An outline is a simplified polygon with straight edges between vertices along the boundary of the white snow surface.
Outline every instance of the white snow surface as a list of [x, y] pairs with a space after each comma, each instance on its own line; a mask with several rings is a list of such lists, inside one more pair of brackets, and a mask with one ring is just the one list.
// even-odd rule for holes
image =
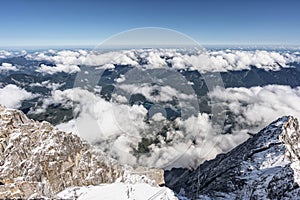
[[72, 187], [65, 190], [56, 195], [60, 198], [67, 199], [78, 198], [78, 200], [96, 200], [100, 199], [111, 200], [146, 200], [144, 199], [153, 200], [176, 200], [177, 198], [171, 190], [166, 187], [157, 187], [153, 186], [143, 183], [132, 184], [120, 183], [115, 183], [111, 184], [103, 184], [95, 186], [77, 187]]

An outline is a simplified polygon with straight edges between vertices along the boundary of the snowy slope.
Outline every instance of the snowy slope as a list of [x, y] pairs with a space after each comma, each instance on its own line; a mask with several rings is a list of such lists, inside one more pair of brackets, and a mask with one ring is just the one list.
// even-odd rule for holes
[[275, 121], [248, 140], [231, 151], [225, 154], [220, 154], [214, 159], [203, 163], [197, 169], [193, 171], [174, 169], [166, 174], [166, 185], [175, 191], [193, 199], [287, 199], [299, 199], [300, 193], [299, 185], [298, 185], [300, 174], [299, 160], [300, 156], [299, 146], [300, 142], [300, 133], [297, 119], [293, 117], [283, 117]]
[[117, 183], [111, 184], [105, 184], [96, 186], [78, 187], [69, 188], [59, 193], [58, 197], [65, 199], [71, 199], [76, 197], [80, 200], [96, 200], [100, 199], [111, 200], [128, 200], [133, 199], [138, 200], [142, 200], [146, 199], [151, 200], [157, 199], [164, 200], [173, 200], [177, 199], [174, 194], [171, 190], [165, 187], [158, 187], [152, 186], [148, 184], [142, 183], [133, 184]]

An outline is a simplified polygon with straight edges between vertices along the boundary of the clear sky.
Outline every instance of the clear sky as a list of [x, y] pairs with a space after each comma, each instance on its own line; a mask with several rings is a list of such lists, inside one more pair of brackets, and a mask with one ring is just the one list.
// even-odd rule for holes
[[80, 0], [0, 0], [0, 46], [43, 46], [52, 45], [56, 46], [71, 45], [94, 45], [119, 32], [138, 27], [161, 27], [173, 29], [186, 34], [203, 44], [277, 44], [300, 45], [300, 0], [285, 0], [279, 1], [271, 0], [179, 0], [129, 0], [118, 1], [112, 0], [106, 1]]

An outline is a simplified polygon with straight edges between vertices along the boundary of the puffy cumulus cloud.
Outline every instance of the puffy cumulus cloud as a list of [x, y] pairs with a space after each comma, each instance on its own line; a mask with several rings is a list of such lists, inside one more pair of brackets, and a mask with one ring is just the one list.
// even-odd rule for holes
[[131, 100], [137, 100], [142, 97], [134, 95], [143, 95], [147, 101], [154, 103], [149, 111], [150, 115], [154, 114], [157, 112], [162, 112], [166, 117], [168, 114], [166, 108], [170, 108], [181, 113], [181, 117], [185, 118], [197, 113], [199, 110], [199, 106], [197, 96], [192, 88], [185, 86], [178, 81], [171, 86], [167, 84], [160, 83], [159, 85], [151, 83], [137, 84], [126, 84], [126, 82], [121, 82], [121, 84], [115, 85], [115, 89], [112, 95], [112, 100], [116, 102], [122, 103], [131, 102]]
[[60, 64], [56, 64], [56, 66], [50, 66], [43, 64], [41, 64], [39, 68], [35, 71], [43, 73], [54, 74], [60, 72], [71, 73], [75, 73], [81, 70], [80, 69], [77, 65], [68, 65]]
[[[157, 50], [153, 49], [153, 50], [144, 51], [139, 54], [139, 58], [143, 60], [146, 66], [144, 67], [151, 68], [156, 68], [167, 67], [167, 63], [165, 58], [167, 55], [166, 56], [166, 51], [160, 50], [161, 51]], [[169, 56], [173, 54], [174, 52], [173, 53], [172, 51], [168, 53]]]
[[182, 92], [177, 91], [176, 89], [170, 86], [166, 85], [167, 86], [162, 86], [147, 84], [135, 85], [137, 84], [120, 84], [115, 86], [118, 88], [126, 92], [130, 96], [133, 94], [142, 94], [148, 100], [154, 102], [166, 102], [174, 100], [174, 96], [175, 97], [180, 100], [187, 100], [185, 101], [192, 99], [196, 97], [195, 94], [186, 94]]
[[152, 144], [150, 147], [152, 151], [148, 154], [142, 154], [137, 161], [140, 165], [145, 165], [153, 167], [160, 167], [167, 169], [182, 167], [189, 168], [194, 168], [205, 161], [214, 158], [218, 154], [228, 151], [248, 138], [248, 136], [235, 134], [229, 135], [221, 135], [216, 132], [208, 115], [204, 113], [200, 113], [196, 116], [192, 116], [185, 120], [177, 118], [175, 122], [178, 128], [171, 136], [172, 142], [167, 144], [163, 142], [159, 145]]
[[[54, 91], [51, 98], [45, 99], [44, 103], [48, 105], [52, 103], [61, 103], [65, 105], [67, 104], [71, 105], [69, 100], [75, 102], [74, 107], [75, 112], [79, 113], [79, 122], [82, 118], [85, 122], [84, 116], [85, 117], [99, 121], [98, 126], [99, 124], [100, 129], [89, 132], [89, 135], [85, 135], [85, 132], [83, 136], [91, 142], [98, 138], [106, 139], [116, 135], [121, 135], [124, 133], [131, 132], [134, 136], [140, 128], [138, 127], [143, 127], [143, 117], [145, 117], [147, 112], [145, 108], [141, 106], [131, 106], [113, 103], [106, 101], [100, 97], [86, 90], [76, 88], [62, 91], [58, 90]], [[136, 121], [134, 123], [130, 123], [127, 121], [132, 119]]]
[[230, 70], [237, 70], [250, 69], [251, 66], [255, 66], [267, 70], [278, 70], [282, 67], [291, 67], [287, 64], [294, 62], [300, 62], [300, 59], [297, 53], [282, 52], [259, 50], [254, 51], [246, 50], [218, 50], [220, 51], [210, 50], [207, 51], [194, 49], [195, 50], [171, 49], [135, 49], [131, 50], [118, 50], [106, 52], [81, 50], [72, 51], [68, 50], [57, 51], [51, 50], [44, 52], [38, 52], [26, 55], [26, 59], [39, 60], [44, 60], [52, 62], [55, 64], [71, 65], [85, 65], [106, 68], [113, 68], [114, 64], [135, 66], [147, 68], [162, 68], [171, 67], [175, 69], [188, 69], [199, 70], [200, 72], [215, 71], [222, 72]]
[[[41, 109], [46, 109], [49, 104], [56, 103], [60, 103], [67, 107], [74, 106], [74, 111], [76, 118], [68, 122], [58, 125], [60, 129], [78, 134], [119, 160], [123, 163], [143, 165], [154, 167], [163, 167], [167, 169], [174, 167], [188, 167], [193, 168], [208, 159], [214, 158], [217, 154], [229, 151], [237, 145], [249, 138], [248, 131], [256, 131], [269, 123], [278, 117], [289, 114], [297, 116], [300, 116], [300, 88], [291, 88], [287, 86], [270, 85], [265, 87], [216, 89], [210, 93], [210, 97], [224, 104], [226, 108], [236, 115], [236, 122], [243, 126], [237, 126], [232, 134], [219, 134], [220, 131], [214, 127], [208, 114], [202, 113], [197, 114], [184, 119], [178, 118], [173, 122], [177, 128], [169, 130], [167, 136], [166, 140], [159, 136], [159, 144], [154, 143], [149, 146], [150, 152], [146, 154], [134, 154], [133, 149], [138, 147], [143, 138], [150, 138], [158, 133], [160, 129], [153, 131], [153, 126], [160, 123], [170, 126], [164, 116], [159, 113], [152, 116], [153, 123], [147, 123], [144, 121], [147, 111], [144, 107], [135, 105], [133, 106], [106, 101], [97, 95], [86, 90], [75, 88], [62, 91], [58, 90], [53, 91], [51, 97], [43, 100], [44, 105]], [[176, 91], [171, 90], [171, 95], [176, 94]], [[169, 100], [168, 94], [163, 100]]]
[[[208, 94], [215, 102], [223, 104], [226, 109], [234, 114], [234, 122], [235, 126], [231, 134], [217, 134], [221, 132], [214, 127], [208, 115], [203, 113], [196, 116], [192, 116], [186, 119], [177, 118], [175, 121], [179, 129], [172, 135], [172, 144], [166, 144], [162, 142], [160, 145], [150, 145], [151, 153], [142, 155], [137, 159], [137, 163], [152, 166], [168, 168], [177, 167], [194, 167], [206, 160], [215, 157], [217, 154], [226, 152], [243, 142], [249, 137], [249, 132], [255, 133], [279, 117], [286, 115], [293, 115], [300, 118], [300, 87], [292, 88], [290, 86], [274, 85], [270, 85], [262, 87], [242, 88], [226, 88], [228, 89], [217, 88]], [[152, 117], [154, 121], [162, 121], [164, 117], [155, 115]], [[148, 96], [150, 92], [141, 92]]]
[[14, 51], [0, 50], [0, 58], [4, 59], [7, 58], [19, 56], [23, 56], [27, 54], [28, 53], [24, 50], [18, 51]]
[[235, 121], [240, 125], [235, 132], [239, 132], [256, 131], [264, 127], [277, 118], [282, 116], [289, 115], [300, 117], [300, 87], [294, 88], [289, 87], [291, 86], [273, 85], [269, 85], [264, 87], [240, 88], [230, 88], [224, 89], [218, 88], [213, 91], [209, 94], [211, 98], [223, 104], [230, 111], [235, 114], [236, 118]]
[[83, 62], [85, 65], [96, 66], [108, 66], [112, 64], [126, 65], [130, 65], [134, 66], [138, 65], [137, 59], [134, 50], [124, 50], [120, 51], [102, 52], [97, 52], [93, 51], [88, 54]]
[[77, 118], [65, 123], [58, 125], [58, 127], [66, 131], [69, 131], [79, 135], [90, 142], [93, 143], [97, 142], [101, 148], [109, 153], [113, 156], [119, 158], [122, 162], [126, 162], [130, 164], [136, 163], [135, 158], [131, 153], [132, 149], [131, 145], [138, 143], [140, 140], [140, 134], [145, 126], [144, 118], [148, 112], [143, 106], [134, 106], [122, 105], [109, 102], [90, 92], [76, 88], [62, 91], [58, 90], [52, 92], [52, 96], [43, 101], [44, 105], [40, 109], [46, 110], [47, 106], [53, 103], [60, 103], [66, 106], [72, 106], [72, 102], [74, 102], [74, 112]]
[[1, 96], [0, 100], [0, 104], [1, 104], [9, 108], [19, 108], [24, 100], [29, 99], [31, 99], [37, 97], [37, 95], [31, 93], [26, 91], [25, 89], [20, 88], [15, 85], [10, 84], [8, 85], [7, 85], [3, 88], [0, 89], [0, 96]]
[[178, 68], [181, 69], [186, 67], [184, 66], [189, 66], [189, 68], [198, 70], [202, 72], [213, 71], [217, 71], [219, 72], [231, 70], [237, 70], [250, 69], [251, 66], [255, 66], [267, 70], [278, 70], [282, 67], [290, 67], [288, 63], [300, 61], [298, 57], [292, 54], [287, 53], [271, 52], [262, 50], [252, 51], [230, 50], [224, 51], [200, 51], [194, 54], [190, 55], [185, 54], [180, 56], [176, 56], [170, 60], [174, 68]]
[[116, 82], [119, 83], [124, 82], [126, 79], [125, 75], [122, 75], [121, 73], [120, 77], [115, 79]]
[[97, 67], [101, 66], [106, 67], [115, 64], [121, 65], [125, 65], [138, 66], [140, 61], [141, 62], [149, 67], [158, 67], [167, 66], [166, 58], [172, 56], [176, 55], [180, 56], [175, 49], [150, 49], [144, 50], [135, 49], [131, 50], [122, 50], [108, 51], [108, 52], [93, 50], [94, 51], [78, 50], [69, 51], [64, 50], [60, 51], [54, 50], [50, 50], [42, 52], [37, 52], [27, 55], [26, 58], [32, 60], [48, 61], [52, 62], [56, 64], [75, 65], [80, 65], [97, 66]]
[[60, 51], [50, 50], [47, 52], [37, 52], [31, 55], [29, 55], [25, 56], [29, 59], [40, 60], [52, 61], [51, 62], [62, 64], [72, 64], [77, 63], [81, 55], [78, 51], [64, 50]]
[[299, 56], [300, 54], [300, 52], [297, 51], [292, 54]]
[[53, 89], [51, 92], [51, 96], [43, 99], [43, 103], [41, 106], [37, 107], [33, 110], [33, 108], [30, 112], [30, 113], [35, 114], [46, 112], [47, 107], [52, 104], [61, 104], [63, 107], [68, 108], [72, 108], [73, 105], [72, 100], [73, 99], [71, 90], [67, 90], [63, 91], [59, 90], [56, 89], [62, 85], [57, 84], [53, 85], [54, 84], [49, 84], [46, 80], [45, 82], [39, 83], [35, 83], [30, 86], [44, 86]]
[[179, 127], [180, 134], [172, 141], [172, 145], [163, 145], [159, 148], [153, 146], [151, 155], [142, 155], [139, 160], [142, 163], [147, 163], [148, 166], [162, 166], [166, 168], [177, 167], [194, 167], [206, 160], [215, 157], [217, 154], [227, 152], [239, 144], [245, 141], [249, 136], [248, 132], [255, 133], [279, 117], [287, 115], [293, 115], [300, 118], [300, 87], [292, 88], [290, 86], [272, 85], [262, 87], [242, 88], [226, 88], [228, 89], [217, 88], [209, 94], [212, 99], [222, 104], [231, 112], [235, 114], [235, 119], [236, 126], [231, 134], [219, 134], [212, 125], [208, 115], [203, 113], [196, 116], [192, 116], [185, 120], [177, 118], [176, 122]]
[[7, 71], [17, 71], [17, 67], [12, 65], [11, 63], [2, 63], [0, 67], [0, 72]]
[[51, 80], [46, 80], [48, 81], [44, 81], [40, 83], [38, 82], [34, 83], [30, 83], [29, 86], [32, 87], [45, 87], [49, 89], [54, 91], [58, 89], [64, 85], [66, 83], [53, 83], [49, 81]]
[[107, 66], [115, 64], [126, 65], [130, 65], [134, 66], [138, 64], [136, 60], [134, 51], [114, 51], [106, 52], [90, 51], [82, 50], [74, 51], [68, 50], [56, 51], [53, 50], [45, 52], [37, 52], [26, 56], [27, 59], [32, 60], [47, 61], [51, 62], [55, 64], [60, 64], [70, 66], [75, 65], [79, 65], [98, 66], [96, 67], [103, 66]]
[[105, 52], [101, 52], [93, 51], [88, 53], [85, 60], [84, 59], [84, 64], [92, 66], [103, 66], [113, 64], [125, 65], [138, 66], [142, 66], [146, 68], [156, 68], [167, 67], [167, 59], [175, 55], [180, 56], [176, 49], [135, 49], [131, 50], [125, 50]]
[[0, 50], [0, 58], [7, 58], [13, 55], [13, 53], [5, 50]]
[[46, 51], [36, 52], [29, 54], [28, 54], [24, 57], [29, 60], [48, 61], [55, 64], [59, 64], [69, 66], [79, 65], [82, 64], [84, 59], [87, 54], [87, 51], [83, 50], [59, 50], [61, 51], [55, 50], [50, 50]]
[[153, 115], [153, 123], [147, 123], [144, 121], [148, 111], [142, 106], [135, 105], [133, 106], [106, 101], [95, 94], [83, 89], [75, 88], [62, 91], [58, 90], [52, 92], [52, 96], [43, 100], [44, 106], [42, 109], [53, 103], [60, 103], [68, 107], [72, 106], [72, 102], [74, 102], [74, 113], [75, 119], [56, 126], [65, 131], [75, 133], [86, 139], [123, 163], [134, 165], [144, 165], [154, 167], [163, 167], [169, 169], [173, 167], [194, 167], [205, 160], [210, 159], [222, 152], [227, 151], [246, 139], [247, 135], [218, 135], [214, 129], [208, 115], [206, 114], [199, 114], [185, 119], [177, 118], [174, 122], [178, 128], [168, 132], [168, 140], [164, 140], [161, 135], [159, 137], [160, 143], [149, 145], [150, 152], [146, 154], [134, 153], [134, 148], [136, 149], [144, 137], [148, 137], [157, 136], [158, 132], [153, 130], [150, 126], [161, 123], [165, 124], [167, 120], [160, 114]]

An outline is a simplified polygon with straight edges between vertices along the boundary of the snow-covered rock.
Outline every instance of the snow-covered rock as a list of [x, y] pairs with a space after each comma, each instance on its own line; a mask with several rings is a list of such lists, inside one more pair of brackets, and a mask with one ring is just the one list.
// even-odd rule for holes
[[184, 169], [174, 169], [166, 173], [165, 177], [167, 186], [182, 195], [194, 199], [299, 199], [300, 193], [299, 185], [300, 181], [300, 133], [297, 118], [291, 117], [283, 117], [275, 121], [255, 135], [226, 154], [220, 154], [215, 159], [202, 163], [196, 170], [192, 171]]
[[140, 170], [127, 166], [122, 166], [115, 160], [106, 156], [103, 152], [95, 148], [78, 136], [71, 133], [66, 133], [57, 129], [47, 122], [37, 122], [27, 118], [21, 111], [5, 108], [0, 105], [0, 199], [5, 198], [37, 198], [42, 197], [55, 198], [57, 193], [62, 191], [70, 187], [76, 187], [93, 185], [106, 184], [117, 182], [125, 184], [134, 184], [139, 183], [147, 185], [154, 188], [159, 189], [158, 184], [163, 184], [163, 170], [157, 169], [146, 169]]

